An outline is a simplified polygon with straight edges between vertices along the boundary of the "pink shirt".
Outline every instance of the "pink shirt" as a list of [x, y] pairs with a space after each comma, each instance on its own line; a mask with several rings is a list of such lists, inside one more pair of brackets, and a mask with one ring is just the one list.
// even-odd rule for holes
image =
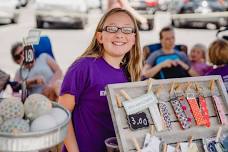
[[197, 62], [191, 62], [191, 65], [194, 70], [201, 76], [202, 76], [209, 72], [213, 69], [213, 67], [206, 64], [207, 63]]

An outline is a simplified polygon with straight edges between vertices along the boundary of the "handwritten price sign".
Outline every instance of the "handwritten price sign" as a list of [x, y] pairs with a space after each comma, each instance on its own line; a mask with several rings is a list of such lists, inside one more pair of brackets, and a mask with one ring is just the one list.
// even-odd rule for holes
[[147, 113], [141, 112], [139, 113], [128, 115], [128, 122], [130, 126], [130, 127], [132, 130], [136, 130], [141, 128], [145, 128], [149, 126], [149, 122], [147, 117], [146, 114]]

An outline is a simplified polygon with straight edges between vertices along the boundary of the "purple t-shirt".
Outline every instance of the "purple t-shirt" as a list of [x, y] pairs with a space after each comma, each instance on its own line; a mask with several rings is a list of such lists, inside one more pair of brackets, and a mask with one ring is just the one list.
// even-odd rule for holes
[[213, 67], [208, 65], [205, 63], [195, 62], [191, 62], [191, 65], [194, 70], [201, 76], [205, 75], [207, 73], [213, 69]]
[[[75, 96], [75, 108], [72, 113], [72, 118], [74, 129], [79, 147], [80, 152], [103, 152], [107, 150], [103, 141], [107, 138], [115, 136], [115, 133], [108, 105], [107, 99], [105, 95], [105, 86], [108, 84], [127, 82], [127, 78], [125, 74], [123, 69], [116, 69], [107, 63], [103, 58], [99, 58], [85, 57], [75, 62], [68, 70], [64, 78], [61, 89], [61, 95], [66, 94], [70, 94]], [[68, 152], [64, 146], [63, 152]]]
[[221, 75], [222, 78], [227, 91], [228, 93], [228, 65], [226, 65], [222, 67], [219, 67], [209, 72], [207, 75]]

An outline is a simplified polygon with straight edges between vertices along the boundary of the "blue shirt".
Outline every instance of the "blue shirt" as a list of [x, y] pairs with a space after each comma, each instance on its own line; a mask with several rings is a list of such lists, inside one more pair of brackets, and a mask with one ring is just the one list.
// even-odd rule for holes
[[[160, 64], [166, 61], [167, 60], [180, 60], [189, 65], [190, 67], [190, 62], [188, 58], [185, 53], [178, 51], [174, 51], [173, 53], [169, 54], [164, 54], [166, 53], [162, 50], [158, 50], [150, 55], [146, 61], [146, 63], [152, 66], [152, 67], [156, 65]], [[154, 76], [154, 78], [161, 79], [172, 78], [176, 78], [189, 76], [187, 71], [183, 69], [180, 65], [177, 66], [168, 68], [164, 68], [158, 73]]]

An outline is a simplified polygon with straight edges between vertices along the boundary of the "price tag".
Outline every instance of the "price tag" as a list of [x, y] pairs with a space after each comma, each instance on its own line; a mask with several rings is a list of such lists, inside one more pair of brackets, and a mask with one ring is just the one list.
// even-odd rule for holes
[[145, 113], [143, 112], [139, 112], [141, 113], [132, 114], [127, 116], [128, 118], [128, 122], [130, 126], [131, 129], [133, 130], [137, 130], [137, 129], [149, 127], [149, 122], [147, 117]]
[[153, 93], [148, 93], [150, 94], [145, 94], [139, 97], [135, 98], [128, 102], [127, 100], [127, 102], [123, 102], [123, 105], [128, 116], [129, 115], [130, 115], [146, 109], [153, 105], [158, 103], [158, 101], [156, 97]]
[[198, 148], [196, 144], [197, 143], [191, 143], [191, 145], [188, 144], [190, 143], [185, 143], [187, 142], [183, 143], [180, 143], [181, 152], [199, 152]]
[[34, 56], [33, 49], [31, 45], [26, 45], [28, 46], [24, 46], [24, 63], [27, 64], [32, 63], [34, 60]]
[[146, 109], [148, 108], [153, 119], [153, 121], [157, 130], [159, 131], [163, 130], [162, 116], [161, 118], [161, 116], [157, 105], [158, 101], [156, 97], [153, 93], [148, 93], [133, 99], [130, 101], [123, 102], [123, 105], [127, 115], [131, 115]]
[[37, 29], [33, 29], [29, 30], [29, 31], [28, 35], [25, 40], [26, 44], [27, 44], [34, 45], [32, 44], [38, 45], [39, 43], [40, 38], [41, 30]]

